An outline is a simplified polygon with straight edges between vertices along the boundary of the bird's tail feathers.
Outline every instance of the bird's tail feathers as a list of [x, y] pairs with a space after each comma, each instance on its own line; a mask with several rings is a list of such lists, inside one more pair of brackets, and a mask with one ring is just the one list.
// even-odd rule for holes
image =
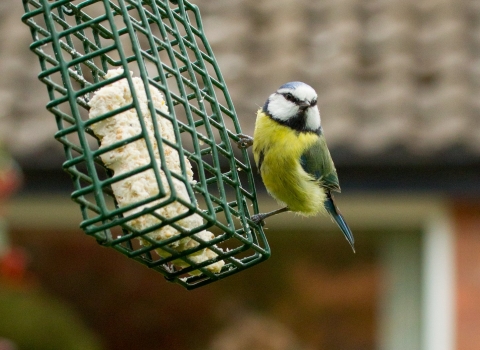
[[355, 253], [354, 242], [354, 238], [352, 233], [344, 218], [336, 206], [334, 202], [333, 196], [329, 191], [327, 194], [327, 198], [325, 202], [325, 208], [329, 214], [339, 227], [350, 245]]

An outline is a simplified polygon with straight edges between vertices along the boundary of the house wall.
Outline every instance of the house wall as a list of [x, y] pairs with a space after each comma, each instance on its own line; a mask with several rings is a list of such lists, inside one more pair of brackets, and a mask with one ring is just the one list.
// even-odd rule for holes
[[456, 320], [457, 325], [456, 330], [456, 350], [474, 350], [479, 349], [480, 345], [480, 237], [480, 202], [476, 201], [458, 201], [455, 206], [454, 210], [456, 239], [456, 293], [457, 297], [456, 302], [456, 309], [457, 313]]

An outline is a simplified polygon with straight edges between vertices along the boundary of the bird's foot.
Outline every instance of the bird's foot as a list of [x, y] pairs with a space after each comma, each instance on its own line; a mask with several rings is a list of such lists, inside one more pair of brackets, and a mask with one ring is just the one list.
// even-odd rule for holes
[[264, 213], [254, 214], [256, 215], [251, 216], [251, 220], [256, 224], [261, 224], [259, 225], [264, 226], [265, 224], [264, 219], [290, 210], [288, 207], [284, 207], [270, 212]]
[[245, 149], [253, 145], [253, 138], [250, 136], [242, 134], [238, 134], [237, 136], [239, 139], [237, 142], [237, 144], [238, 148], [243, 149]]
[[267, 216], [264, 214], [261, 213], [259, 214], [252, 215], [250, 219], [256, 224], [262, 226], [262, 227], [265, 226], [265, 222], [264, 220]]

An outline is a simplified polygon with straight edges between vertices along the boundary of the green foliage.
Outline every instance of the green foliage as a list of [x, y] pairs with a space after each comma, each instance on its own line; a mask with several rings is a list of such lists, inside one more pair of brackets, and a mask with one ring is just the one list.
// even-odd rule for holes
[[0, 294], [0, 336], [13, 341], [19, 350], [27, 349], [46, 350], [98, 350], [102, 348], [98, 340], [85, 326], [74, 312], [65, 305], [53, 299], [45, 294], [34, 291], [23, 291], [1, 287]]

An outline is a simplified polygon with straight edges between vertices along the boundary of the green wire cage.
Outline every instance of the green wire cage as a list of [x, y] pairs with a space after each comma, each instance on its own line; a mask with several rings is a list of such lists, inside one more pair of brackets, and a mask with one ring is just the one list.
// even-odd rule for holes
[[[23, 0], [25, 12], [22, 21], [30, 27], [33, 39], [31, 50], [39, 57], [41, 69], [39, 79], [46, 85], [50, 100], [46, 108], [54, 114], [58, 128], [55, 138], [63, 144], [66, 157], [63, 167], [71, 175], [74, 185], [72, 199], [79, 204], [83, 218], [80, 227], [104, 246], [111, 247], [161, 273], [169, 280], [191, 289], [213, 282], [259, 263], [271, 255], [262, 227], [250, 221], [250, 212], [259, 213], [251, 167], [245, 150], [233, 151], [241, 129], [223, 78], [204, 33], [198, 8], [185, 0]], [[111, 94], [101, 100], [100, 94], [114, 86], [120, 93], [123, 102], [92, 111], [95, 102], [112, 100]], [[136, 194], [129, 200], [123, 199], [130, 194]], [[131, 162], [132, 157], [142, 162]], [[172, 159], [179, 164], [171, 166]]]

